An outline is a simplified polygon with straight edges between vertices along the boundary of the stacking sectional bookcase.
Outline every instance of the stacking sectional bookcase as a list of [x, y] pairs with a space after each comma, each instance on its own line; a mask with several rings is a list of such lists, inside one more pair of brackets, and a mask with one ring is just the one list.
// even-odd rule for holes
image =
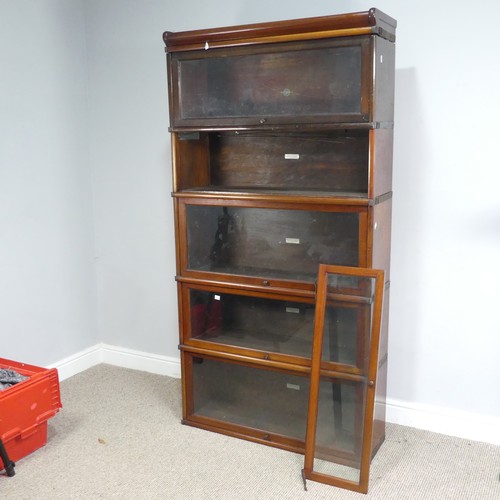
[[[375, 9], [366, 12], [203, 30], [164, 33], [167, 57], [172, 154], [184, 424], [306, 454], [304, 476], [359, 491], [367, 491], [369, 462], [384, 440], [390, 266], [395, 20]], [[322, 472], [314, 464], [323, 459], [340, 467], [340, 471]], [[319, 297], [324, 299], [322, 318], [318, 317]]]

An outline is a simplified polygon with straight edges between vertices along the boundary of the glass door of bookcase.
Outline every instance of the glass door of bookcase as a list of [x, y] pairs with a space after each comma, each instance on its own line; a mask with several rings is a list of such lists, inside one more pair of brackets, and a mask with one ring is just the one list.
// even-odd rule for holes
[[306, 43], [288, 43], [278, 46], [249, 47], [195, 51], [183, 51], [171, 54], [172, 126], [176, 127], [197, 126], [260, 125], [286, 123], [310, 123], [367, 122], [369, 118], [369, 100], [371, 65], [370, 53], [371, 39], [368, 35], [351, 39], [320, 40]]
[[[384, 281], [384, 271], [369, 269], [322, 265], [319, 268], [311, 374], [305, 453], [304, 478], [361, 492], [367, 492], [373, 425], [373, 416]], [[357, 328], [361, 330], [356, 337], [365, 339], [366, 347], [361, 350], [364, 359], [359, 361], [356, 373], [341, 364], [330, 365], [330, 369], [324, 369], [324, 347], [331, 344], [325, 340], [332, 332], [327, 326], [327, 319], [332, 309], [346, 310], [347, 305], [355, 306], [358, 313]], [[330, 391], [332, 404], [338, 409], [332, 433], [331, 422], [324, 419], [325, 409], [322, 394], [326, 391]]]
[[260, 205], [254, 202], [239, 207], [231, 200], [225, 205], [219, 205], [217, 201], [194, 199], [180, 200], [179, 211], [182, 224], [180, 234], [181, 266], [184, 276], [206, 277], [218, 275], [226, 281], [231, 280], [241, 282], [247, 277], [261, 278], [265, 280], [293, 280], [311, 284], [315, 282], [319, 262], [347, 266], [366, 266], [366, 237], [367, 211], [363, 206], [338, 207], [332, 206], [318, 210], [315, 205], [305, 205], [299, 209], [282, 208], [284, 204]]

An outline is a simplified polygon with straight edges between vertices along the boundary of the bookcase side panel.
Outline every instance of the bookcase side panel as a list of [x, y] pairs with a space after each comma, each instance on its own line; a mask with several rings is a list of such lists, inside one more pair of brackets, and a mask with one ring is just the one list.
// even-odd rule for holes
[[395, 44], [383, 38], [376, 36], [375, 39], [374, 62], [374, 86], [373, 93], [374, 97], [373, 114], [373, 121], [385, 124], [392, 124], [394, 117], [394, 98], [395, 76]]

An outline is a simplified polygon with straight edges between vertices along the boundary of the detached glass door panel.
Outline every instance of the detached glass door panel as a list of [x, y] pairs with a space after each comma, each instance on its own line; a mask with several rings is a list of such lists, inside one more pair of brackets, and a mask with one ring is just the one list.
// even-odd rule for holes
[[[368, 488], [369, 468], [371, 457], [375, 387], [377, 371], [384, 277], [383, 271], [360, 268], [348, 268], [337, 266], [320, 265], [319, 270], [313, 347], [304, 472], [305, 478], [366, 493]], [[334, 386], [324, 374], [322, 363], [324, 357], [325, 339], [330, 333], [325, 326], [330, 307], [334, 309], [336, 303], [348, 303], [357, 304], [363, 318], [355, 323], [359, 329], [358, 338], [364, 339], [365, 347], [363, 353], [363, 370], [358, 374], [349, 375], [339, 367], [339, 372], [332, 377], [341, 380], [349, 378], [349, 391], [336, 392]], [[321, 394], [332, 385], [332, 399], [336, 402], [337, 420], [334, 427], [338, 432], [334, 434], [329, 433], [331, 426], [323, 419], [325, 397]]]

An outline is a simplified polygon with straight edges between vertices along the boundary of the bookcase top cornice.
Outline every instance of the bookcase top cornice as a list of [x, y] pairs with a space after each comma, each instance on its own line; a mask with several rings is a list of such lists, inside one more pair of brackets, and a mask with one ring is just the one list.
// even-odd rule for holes
[[396, 21], [379, 10], [372, 7], [369, 11], [345, 14], [297, 19], [285, 21], [270, 22], [177, 32], [166, 31], [163, 36], [167, 52], [184, 51], [282, 42], [374, 34], [395, 42]]

